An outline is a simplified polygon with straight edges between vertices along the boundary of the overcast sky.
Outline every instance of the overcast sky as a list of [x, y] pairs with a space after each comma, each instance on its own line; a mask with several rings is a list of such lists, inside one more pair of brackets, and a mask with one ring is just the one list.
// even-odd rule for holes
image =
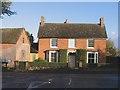
[[46, 3], [40, 2], [13, 2], [11, 10], [12, 10], [17, 12], [17, 15], [9, 16], [11, 17], [5, 16], [4, 17], [2, 21], [2, 27], [8, 28], [9, 27], [14, 28], [12, 27], [19, 28], [24, 27], [26, 30], [33, 34], [36, 42], [38, 40], [37, 35], [40, 22], [41, 16], [44, 16], [45, 18], [45, 23], [63, 23], [67, 18], [69, 23], [99, 23], [99, 19], [102, 17], [104, 17], [104, 23], [105, 23], [108, 36], [110, 38], [115, 42], [115, 45], [117, 48], [118, 44], [118, 3], [116, 2], [84, 2], [86, 3], [80, 2], [55, 2], [44, 2]]

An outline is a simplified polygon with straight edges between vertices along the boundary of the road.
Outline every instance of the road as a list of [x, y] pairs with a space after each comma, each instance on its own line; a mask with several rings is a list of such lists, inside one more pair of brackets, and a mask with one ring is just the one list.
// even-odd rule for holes
[[62, 74], [58, 73], [56, 74], [50, 73], [28, 72], [3, 72], [2, 75], [2, 87], [5, 88], [27, 88], [27, 90], [30, 90], [34, 88], [118, 88], [118, 79], [119, 79], [117, 74]]

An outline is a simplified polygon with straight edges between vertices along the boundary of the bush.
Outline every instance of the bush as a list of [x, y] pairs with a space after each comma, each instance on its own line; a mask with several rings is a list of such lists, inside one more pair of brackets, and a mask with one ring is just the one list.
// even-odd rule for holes
[[58, 65], [59, 67], [57, 68], [62, 68], [67, 67], [67, 63], [65, 63], [59, 62]]
[[26, 66], [26, 62], [20, 61], [19, 64], [19, 69], [20, 69], [24, 70]]
[[78, 61], [80, 61], [84, 60], [84, 62], [86, 62], [87, 56], [87, 51], [84, 49], [77, 49], [77, 55], [76, 53]]
[[110, 65], [110, 63], [99, 63], [98, 62], [97, 67], [102, 67], [108, 65]]
[[33, 62], [29, 62], [29, 67], [45, 67], [56, 68], [60, 68], [67, 67], [67, 63], [61, 62], [48, 62], [44, 60], [39, 60], [41, 59], [38, 60]]
[[83, 63], [83, 67], [86, 67], [86, 63], [87, 55], [87, 51], [84, 49], [77, 49], [76, 54], [76, 60], [79, 65], [79, 62], [82, 62]]
[[32, 67], [47, 67], [47, 62], [44, 60], [39, 59], [33, 62], [29, 62], [29, 66]]
[[67, 61], [67, 49], [60, 49], [59, 54], [59, 58], [60, 62], [62, 62], [66, 63]]

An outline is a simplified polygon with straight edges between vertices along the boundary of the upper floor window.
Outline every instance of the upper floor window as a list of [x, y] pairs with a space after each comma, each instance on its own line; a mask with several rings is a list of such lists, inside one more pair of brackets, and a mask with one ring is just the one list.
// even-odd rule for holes
[[74, 39], [69, 39], [69, 41], [68, 45], [69, 43], [68, 47], [71, 48], [76, 48], [76, 40]]
[[87, 48], [94, 48], [94, 40], [92, 39], [88, 39], [87, 44]]
[[54, 38], [50, 39], [50, 47], [53, 48], [57, 48], [58, 46], [58, 39], [57, 38]]
[[23, 44], [24, 42], [24, 37], [23, 39]]

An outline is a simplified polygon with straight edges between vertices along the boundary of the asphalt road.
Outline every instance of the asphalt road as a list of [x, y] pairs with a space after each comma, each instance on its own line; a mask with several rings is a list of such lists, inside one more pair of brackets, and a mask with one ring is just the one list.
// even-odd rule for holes
[[34, 88], [118, 88], [118, 79], [119, 79], [117, 74], [61, 74], [45, 73], [41, 73], [35, 72], [34, 73], [30, 72], [32, 73], [28, 72], [30, 73], [24, 72], [25, 73], [21, 72], [3, 72], [2, 75], [2, 87], [5, 88], [27, 88], [27, 90], [30, 90]]

